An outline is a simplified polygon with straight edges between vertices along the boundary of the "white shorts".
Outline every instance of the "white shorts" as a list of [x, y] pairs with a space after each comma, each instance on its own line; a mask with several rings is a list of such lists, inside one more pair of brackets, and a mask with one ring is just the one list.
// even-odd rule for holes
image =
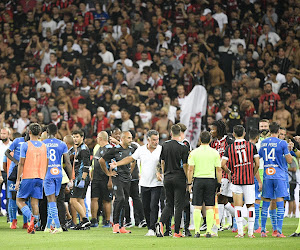
[[244, 199], [244, 203], [247, 204], [254, 204], [255, 202], [255, 184], [249, 185], [236, 185], [232, 184], [232, 192], [238, 194], [243, 194]]
[[228, 197], [232, 197], [231, 183], [228, 179], [224, 178], [222, 178], [221, 183], [221, 194], [224, 196]]

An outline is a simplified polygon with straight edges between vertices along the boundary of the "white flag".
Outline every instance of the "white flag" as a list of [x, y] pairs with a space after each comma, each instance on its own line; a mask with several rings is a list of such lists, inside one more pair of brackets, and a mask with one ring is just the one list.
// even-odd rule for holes
[[190, 141], [191, 146], [193, 149], [197, 147], [198, 142], [201, 130], [201, 118], [206, 115], [207, 99], [207, 92], [204, 87], [200, 85], [196, 85], [182, 103], [181, 108], [181, 123], [185, 124], [187, 128], [185, 135], [186, 139]]

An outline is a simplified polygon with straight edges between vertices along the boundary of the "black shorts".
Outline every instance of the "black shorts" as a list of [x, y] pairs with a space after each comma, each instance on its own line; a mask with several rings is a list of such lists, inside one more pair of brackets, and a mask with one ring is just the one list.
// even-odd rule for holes
[[73, 188], [70, 193], [71, 195], [70, 199], [71, 198], [75, 198], [84, 199], [86, 197], [86, 193], [89, 185], [89, 178], [87, 178], [85, 182], [85, 184], [84, 188], [79, 188], [75, 186]]
[[214, 206], [215, 204], [215, 198], [216, 184], [215, 179], [209, 178], [195, 178], [193, 184], [193, 196], [192, 205], [197, 206], [202, 206], [204, 201], [206, 206]]
[[290, 197], [289, 201], [294, 201], [295, 199], [295, 189], [297, 185], [298, 184], [293, 183], [289, 183], [289, 187]]
[[113, 196], [112, 195], [112, 190], [108, 190], [107, 186], [108, 182], [108, 180], [93, 180], [91, 186], [91, 198], [98, 198], [101, 200], [107, 201], [111, 201]]

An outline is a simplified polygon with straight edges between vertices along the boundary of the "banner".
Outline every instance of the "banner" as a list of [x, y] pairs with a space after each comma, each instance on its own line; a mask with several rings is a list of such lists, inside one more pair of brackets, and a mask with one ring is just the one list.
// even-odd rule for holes
[[196, 85], [186, 98], [182, 104], [181, 109], [181, 117], [180, 121], [188, 127], [185, 133], [185, 136], [190, 142], [192, 149], [196, 148], [197, 146], [201, 130], [201, 118], [206, 115], [207, 101], [207, 92], [204, 87], [200, 85]]

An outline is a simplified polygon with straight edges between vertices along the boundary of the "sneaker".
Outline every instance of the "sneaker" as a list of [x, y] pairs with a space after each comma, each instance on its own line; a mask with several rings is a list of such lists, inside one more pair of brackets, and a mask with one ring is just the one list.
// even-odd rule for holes
[[27, 232], [30, 234], [34, 234], [35, 232], [35, 225], [34, 227], [35, 223], [35, 217], [32, 216], [30, 222], [29, 227], [28, 225]]
[[297, 233], [295, 232], [288, 237], [300, 237], [300, 233]]
[[111, 223], [109, 222], [111, 221], [105, 221], [104, 226], [103, 224], [102, 228], [108, 228], [112, 227]]
[[274, 230], [272, 234], [272, 237], [277, 237], [278, 231], [276, 230]]
[[200, 233], [199, 232], [195, 234], [194, 237], [195, 238], [200, 238]]
[[73, 219], [71, 219], [67, 220], [67, 222], [65, 224], [66, 227], [71, 229], [71, 227], [75, 227], [76, 226], [72, 220]]
[[280, 234], [279, 232], [276, 237], [279, 238], [286, 238], [286, 236], [282, 233]]
[[218, 231], [224, 231], [224, 229], [220, 224], [220, 228], [219, 226]]
[[211, 233], [207, 232], [205, 235], [206, 238], [212, 238], [212, 237]]
[[154, 231], [155, 230], [149, 229], [146, 235], [144, 236], [156, 236], [156, 235]]
[[139, 223], [138, 227], [141, 228], [143, 228], [147, 226], [147, 224], [145, 220], [143, 220]]
[[127, 222], [124, 226], [124, 227], [129, 228], [133, 227], [133, 225], [130, 221], [128, 224]]
[[44, 233], [51, 233], [52, 232], [52, 228], [47, 228], [47, 226], [44, 230]]
[[90, 223], [89, 219], [85, 218], [87, 219], [83, 219], [83, 221], [79, 224], [81, 224], [81, 228], [84, 229], [89, 229], [91, 225], [91, 221]]
[[256, 238], [253, 234], [252, 235], [248, 235], [248, 238]]
[[167, 236], [172, 236], [173, 234], [172, 235], [172, 231], [170, 228], [169, 230], [167, 230], [164, 232], [164, 236], [169, 237]]
[[226, 224], [222, 227], [224, 231], [225, 230], [230, 230], [231, 226], [232, 225], [228, 223]]
[[186, 237], [191, 237], [192, 235], [190, 231], [188, 230], [190, 229], [184, 229], [183, 232], [183, 236]]
[[200, 226], [200, 231], [206, 231], [207, 229], [207, 224], [203, 223], [201, 227]]
[[237, 233], [238, 231], [238, 229], [237, 228], [233, 228], [232, 231], [233, 233]]
[[253, 232], [255, 233], [261, 233], [261, 227], [260, 227]]
[[126, 228], [124, 227], [120, 227], [122, 228], [119, 230], [120, 233], [127, 234], [132, 232], [130, 230], [126, 230]]
[[177, 233], [174, 233], [173, 238], [180, 238], [184, 237], [181, 233], [181, 232]]
[[159, 222], [155, 224], [155, 232], [157, 237], [164, 237], [163, 226], [162, 222]]
[[120, 229], [119, 224], [114, 224], [113, 227], [113, 233], [120, 233]]
[[24, 223], [22, 229], [27, 229], [28, 227], [28, 223]]
[[237, 234], [235, 237], [236, 238], [244, 238], [244, 235]]
[[266, 233], [265, 232], [261, 232], [261, 237], [264, 237], [262, 238], [267, 237], [268, 237]]
[[62, 230], [65, 232], [69, 231], [68, 230], [66, 226], [62, 226]]
[[98, 227], [99, 225], [99, 224], [96, 218], [92, 218], [90, 222], [91, 222], [91, 225], [89, 226], [94, 227]]
[[50, 233], [54, 234], [58, 234], [63, 232], [63, 230], [60, 226], [60, 228], [56, 228]]
[[11, 226], [9, 227], [12, 229], [17, 229], [17, 221], [15, 218], [12, 222]]

